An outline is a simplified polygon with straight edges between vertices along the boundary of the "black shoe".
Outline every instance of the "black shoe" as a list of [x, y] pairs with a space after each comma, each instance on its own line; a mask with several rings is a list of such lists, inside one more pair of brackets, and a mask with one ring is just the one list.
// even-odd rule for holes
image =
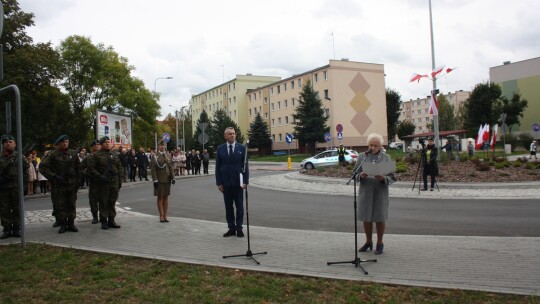
[[21, 237], [20, 230], [15, 230], [12, 232], [12, 236], [15, 237]]
[[431, 188], [430, 191], [434, 191], [434, 188]]
[[223, 237], [227, 237], [236, 235], [236, 231], [231, 229], [229, 229], [224, 235], [223, 233]]
[[244, 234], [242, 230], [238, 230], [236, 234], [238, 238], [244, 237]]
[[61, 225], [58, 231], [58, 233], [63, 234], [61, 233], [65, 233], [67, 230], [67, 226], [65, 225]]
[[371, 242], [367, 242], [357, 251], [362, 252], [364, 252], [368, 250], [372, 250], [373, 248], [373, 243]]
[[145, 181], [149, 181], [150, 180], [146, 178]]
[[121, 226], [116, 224], [114, 220], [110, 221], [108, 221], [108, 227], [111, 228], [121, 228]]
[[91, 222], [92, 224], [96, 224], [100, 221], [95, 217], [94, 217]]
[[109, 229], [108, 223], [106, 221], [102, 221], [101, 224], [101, 229], [105, 230]]
[[73, 224], [68, 224], [67, 227], [67, 231], [74, 232], [78, 232], [78, 228]]
[[56, 220], [53, 224], [53, 228], [59, 227], [60, 225], [61, 224], [57, 221]]
[[5, 239], [10, 237], [11, 235], [11, 231], [4, 231], [2, 235], [1, 234], [0, 239]]

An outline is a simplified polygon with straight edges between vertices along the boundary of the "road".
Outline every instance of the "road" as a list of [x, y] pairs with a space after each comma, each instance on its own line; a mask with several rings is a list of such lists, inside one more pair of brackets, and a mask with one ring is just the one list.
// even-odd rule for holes
[[[536, 237], [540, 236], [540, 205], [537, 200], [433, 200], [402, 198], [391, 198], [386, 234], [478, 236], [519, 236]], [[257, 226], [309, 230], [348, 232], [354, 231], [354, 199], [351, 192], [351, 197], [301, 194], [260, 189], [251, 186], [248, 191], [249, 201], [250, 223]], [[169, 217], [183, 217], [220, 222], [225, 222], [224, 208], [221, 194], [216, 188], [214, 175], [179, 180], [173, 186], [170, 198]], [[152, 183], [146, 182], [123, 187], [118, 201], [120, 207], [142, 213], [155, 215], [158, 221], [155, 199], [152, 195]], [[27, 200], [25, 211], [51, 209], [50, 197]], [[79, 191], [78, 207], [88, 207], [87, 191]], [[275, 172], [254, 171], [251, 176], [263, 176], [277, 173]]]

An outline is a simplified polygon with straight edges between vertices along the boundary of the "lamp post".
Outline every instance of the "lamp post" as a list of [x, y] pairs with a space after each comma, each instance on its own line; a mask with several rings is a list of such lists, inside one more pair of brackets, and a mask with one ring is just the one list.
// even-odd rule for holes
[[[430, 27], [431, 47], [432, 67], [432, 71], [435, 70], [435, 58], [434, 37], [433, 30], [432, 9], [431, 0], [429, 0], [429, 9]], [[438, 112], [435, 116], [434, 112], [433, 118], [434, 138], [437, 151], [440, 152], [439, 135]], [[431, 93], [431, 98], [435, 98], [438, 93], [436, 79], [436, 77], [433, 77], [433, 89]], [[439, 159], [439, 152], [437, 156]]]
[[[157, 81], [161, 79], [173, 79], [173, 77], [169, 76], [165, 77], [159, 77], [154, 80], [154, 93], [157, 93]], [[155, 148], [156, 152], [158, 148], [157, 136], [157, 133], [155, 133]]]
[[186, 116], [185, 117], [184, 109], [188, 107], [189, 106], [182, 106], [180, 112], [181, 110], [182, 116], [182, 129], [183, 145], [183, 149], [184, 153], [186, 151], [185, 138], [185, 133], [184, 124]]
[[169, 105], [169, 107], [171, 107], [175, 108], [175, 115], [176, 127], [175, 131], [176, 129], [176, 145], [175, 149], [176, 151], [179, 145], [178, 140], [179, 139], [178, 136], [178, 111], [176, 107], [172, 105]]

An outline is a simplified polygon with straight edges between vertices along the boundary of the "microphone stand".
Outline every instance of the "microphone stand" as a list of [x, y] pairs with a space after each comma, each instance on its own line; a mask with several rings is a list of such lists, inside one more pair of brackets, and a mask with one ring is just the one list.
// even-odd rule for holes
[[[258, 261], [253, 257], [254, 255], [267, 254], [267, 251], [263, 252], [255, 253], [252, 252], [250, 246], [250, 233], [249, 212], [248, 191], [246, 186], [245, 192], [246, 208], [247, 230], [247, 238], [248, 248], [245, 254], [223, 256], [223, 259], [233, 257], [246, 257], [251, 259], [259, 265], [261, 263]], [[247, 152], [249, 142], [248, 141], [245, 147], [245, 156], [244, 163], [242, 169], [243, 176], [246, 172], [247, 163], [248, 159], [247, 157], [248, 151]]]
[[356, 268], [360, 268], [366, 276], [369, 273], [362, 267], [361, 263], [366, 262], [377, 262], [377, 259], [363, 260], [358, 257], [358, 239], [357, 232], [358, 234], [357, 221], [357, 195], [356, 190], [357, 186], [356, 182], [357, 180], [357, 176], [363, 163], [366, 161], [368, 153], [367, 152], [365, 156], [360, 164], [353, 173], [353, 174], [347, 184], [348, 186], [353, 179], [354, 181], [354, 229], [355, 227], [354, 236], [354, 249], [355, 255], [354, 260], [350, 261], [328, 262], [327, 261], [327, 265], [338, 264], [354, 264]]

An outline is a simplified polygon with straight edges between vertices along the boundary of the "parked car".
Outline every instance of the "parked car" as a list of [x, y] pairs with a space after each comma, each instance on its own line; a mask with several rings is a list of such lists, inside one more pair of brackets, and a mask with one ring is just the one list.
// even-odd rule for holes
[[393, 142], [389, 144], [389, 148], [396, 149], [402, 149], [403, 147], [403, 143], [399, 142]]
[[[300, 162], [301, 167], [307, 170], [311, 170], [315, 168], [327, 166], [333, 166], [338, 165], [338, 158], [337, 149], [333, 149], [335, 150], [330, 150], [324, 151], [312, 157], [305, 159]], [[355, 163], [358, 157], [358, 152], [351, 150], [345, 150], [345, 160], [348, 164]]]

